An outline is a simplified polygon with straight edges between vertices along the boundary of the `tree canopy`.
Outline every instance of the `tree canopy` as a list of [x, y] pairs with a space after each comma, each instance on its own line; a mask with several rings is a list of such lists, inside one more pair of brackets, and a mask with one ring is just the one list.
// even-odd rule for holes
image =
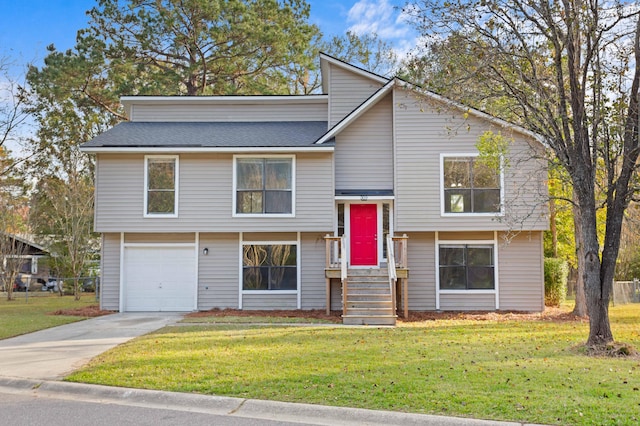
[[[556, 161], [566, 172], [572, 184], [576, 208], [582, 222], [577, 240], [584, 250], [584, 276], [590, 325], [588, 345], [605, 344], [613, 340], [608, 318], [608, 306], [619, 248], [622, 222], [625, 211], [637, 190], [638, 128], [638, 90], [640, 86], [640, 24], [637, 7], [625, 2], [580, 0], [558, 1], [508, 0], [451, 1], [423, 0], [406, 9], [425, 38], [445, 49], [438, 54], [455, 61], [457, 51], [449, 50], [443, 40], [455, 40], [450, 46], [464, 46], [468, 55], [462, 56], [463, 64], [474, 54], [474, 66], [455, 69], [455, 76], [481, 83], [495, 97], [508, 100], [508, 112], [521, 123], [541, 136]], [[603, 242], [599, 240], [597, 211], [601, 205], [606, 210], [606, 225]], [[472, 86], [457, 86], [453, 93], [460, 97], [472, 98], [465, 89]]]

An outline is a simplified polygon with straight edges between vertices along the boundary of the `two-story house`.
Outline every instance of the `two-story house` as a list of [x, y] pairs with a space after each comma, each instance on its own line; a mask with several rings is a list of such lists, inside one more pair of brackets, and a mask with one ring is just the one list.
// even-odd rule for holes
[[[510, 310], [541, 311], [544, 307], [542, 235], [548, 224], [544, 203], [546, 175], [542, 144], [526, 130], [460, 105], [401, 80], [384, 78], [322, 54], [323, 94], [303, 96], [125, 97], [121, 98], [129, 119], [82, 146], [82, 151], [96, 155], [95, 229], [102, 234], [101, 308], [123, 311], [190, 311], [217, 308], [262, 309], [343, 309], [345, 322], [358, 324], [395, 323], [396, 312], [439, 310]], [[509, 140], [508, 149], [501, 154], [501, 166], [493, 167], [480, 160], [477, 142], [488, 131]]]

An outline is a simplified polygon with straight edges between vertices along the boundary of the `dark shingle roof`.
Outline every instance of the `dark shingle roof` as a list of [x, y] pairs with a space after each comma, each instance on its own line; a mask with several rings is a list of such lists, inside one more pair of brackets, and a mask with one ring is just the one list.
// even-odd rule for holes
[[117, 148], [152, 147], [236, 147], [240, 148], [263, 147], [299, 147], [312, 146], [314, 142], [327, 132], [327, 121], [290, 121], [288, 122], [124, 122], [119, 124], [88, 142], [83, 144], [83, 148], [119, 147]]

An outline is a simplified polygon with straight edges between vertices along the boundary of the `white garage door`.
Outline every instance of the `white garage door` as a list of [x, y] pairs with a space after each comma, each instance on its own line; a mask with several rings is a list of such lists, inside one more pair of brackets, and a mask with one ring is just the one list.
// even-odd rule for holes
[[146, 247], [125, 247], [124, 264], [124, 281], [123, 285], [124, 311], [134, 312], [139, 311], [195, 311], [196, 272], [194, 247], [158, 246]]

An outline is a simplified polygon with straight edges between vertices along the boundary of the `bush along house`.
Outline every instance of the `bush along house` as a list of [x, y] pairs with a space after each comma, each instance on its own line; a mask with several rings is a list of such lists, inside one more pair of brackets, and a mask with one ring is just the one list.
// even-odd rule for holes
[[[543, 262], [543, 232], [549, 224], [546, 215], [546, 174], [542, 143], [526, 130], [451, 101], [397, 78], [384, 78], [321, 53], [322, 94], [301, 96], [123, 97], [121, 101], [129, 119], [84, 144], [81, 149], [96, 157], [95, 229], [102, 234], [102, 282], [100, 300], [102, 309], [125, 311], [189, 311], [231, 308], [250, 310], [321, 309], [341, 311], [346, 324], [395, 324], [396, 318], [410, 311], [457, 310], [502, 310], [541, 311], [544, 307]], [[479, 140], [502, 140], [504, 149], [489, 155], [480, 151]]]

